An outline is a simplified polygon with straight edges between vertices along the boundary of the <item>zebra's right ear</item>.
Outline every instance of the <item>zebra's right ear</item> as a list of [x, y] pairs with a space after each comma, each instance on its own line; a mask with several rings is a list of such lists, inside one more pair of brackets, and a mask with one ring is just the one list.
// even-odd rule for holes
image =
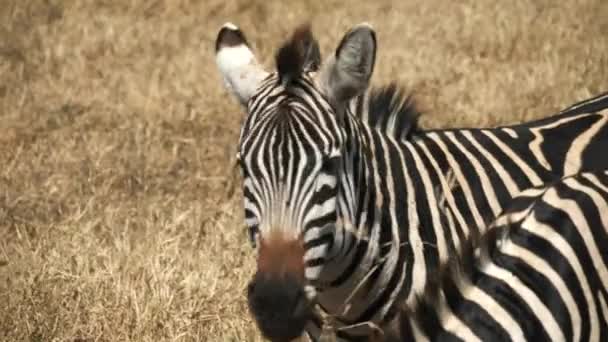
[[242, 105], [245, 106], [262, 81], [268, 74], [260, 65], [257, 61], [242, 31], [236, 26], [230, 23], [226, 23], [220, 30], [216, 39], [215, 45], [216, 55], [216, 62], [225, 82], [226, 87], [234, 94]]

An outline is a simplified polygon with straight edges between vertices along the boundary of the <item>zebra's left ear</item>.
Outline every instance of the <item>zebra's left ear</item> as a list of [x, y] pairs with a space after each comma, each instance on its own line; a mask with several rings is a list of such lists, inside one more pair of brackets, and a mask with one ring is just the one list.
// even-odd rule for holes
[[240, 29], [231, 23], [225, 23], [218, 34], [215, 45], [216, 53], [216, 62], [225, 82], [226, 86], [238, 99], [241, 104], [245, 107], [250, 97], [254, 94], [261, 82], [268, 74], [260, 65], [257, 61], [244, 35]]
[[324, 66], [320, 76], [323, 86], [328, 97], [333, 101], [335, 105], [340, 105], [364, 92], [367, 88], [373, 72], [376, 54], [376, 37], [375, 32], [369, 24], [365, 23], [356, 26], [349, 30], [342, 39], [334, 55]]

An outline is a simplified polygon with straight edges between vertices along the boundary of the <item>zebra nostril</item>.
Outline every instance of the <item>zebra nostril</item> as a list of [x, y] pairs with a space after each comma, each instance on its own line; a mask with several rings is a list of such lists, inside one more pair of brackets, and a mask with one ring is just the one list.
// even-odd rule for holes
[[255, 289], [255, 281], [251, 281], [248, 285], [247, 287], [248, 295], [250, 296], [254, 293]]
[[297, 316], [303, 314], [308, 308], [308, 303], [306, 297], [305, 297], [303, 292], [297, 296], [296, 304], [294, 307], [293, 314]]

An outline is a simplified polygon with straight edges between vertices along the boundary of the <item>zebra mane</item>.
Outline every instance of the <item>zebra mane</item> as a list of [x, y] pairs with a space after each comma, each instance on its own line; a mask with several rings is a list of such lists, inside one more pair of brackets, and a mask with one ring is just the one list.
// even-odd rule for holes
[[[420, 113], [417, 108], [411, 94], [406, 94], [404, 90], [393, 81], [387, 85], [370, 89], [368, 94], [367, 117], [367, 121], [369, 125], [398, 139], [404, 140], [408, 139], [414, 134], [420, 131], [418, 124]], [[366, 111], [359, 110], [359, 114]]]
[[305, 23], [296, 28], [290, 39], [283, 44], [278, 50], [275, 56], [275, 60], [280, 82], [285, 86], [288, 87], [291, 81], [301, 74], [306, 71], [313, 71], [319, 68], [321, 61], [320, 51], [318, 42], [314, 37], [309, 23]]

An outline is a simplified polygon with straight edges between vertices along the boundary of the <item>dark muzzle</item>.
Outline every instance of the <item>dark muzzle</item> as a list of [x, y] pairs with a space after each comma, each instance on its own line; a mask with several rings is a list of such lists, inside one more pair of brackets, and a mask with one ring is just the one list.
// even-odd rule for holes
[[312, 307], [306, 297], [302, 282], [289, 275], [278, 276], [265, 274], [258, 272], [248, 286], [248, 301], [249, 309], [259, 329], [264, 337], [274, 342], [284, 342], [292, 340], [298, 337], [303, 333], [305, 325], [312, 315]]

